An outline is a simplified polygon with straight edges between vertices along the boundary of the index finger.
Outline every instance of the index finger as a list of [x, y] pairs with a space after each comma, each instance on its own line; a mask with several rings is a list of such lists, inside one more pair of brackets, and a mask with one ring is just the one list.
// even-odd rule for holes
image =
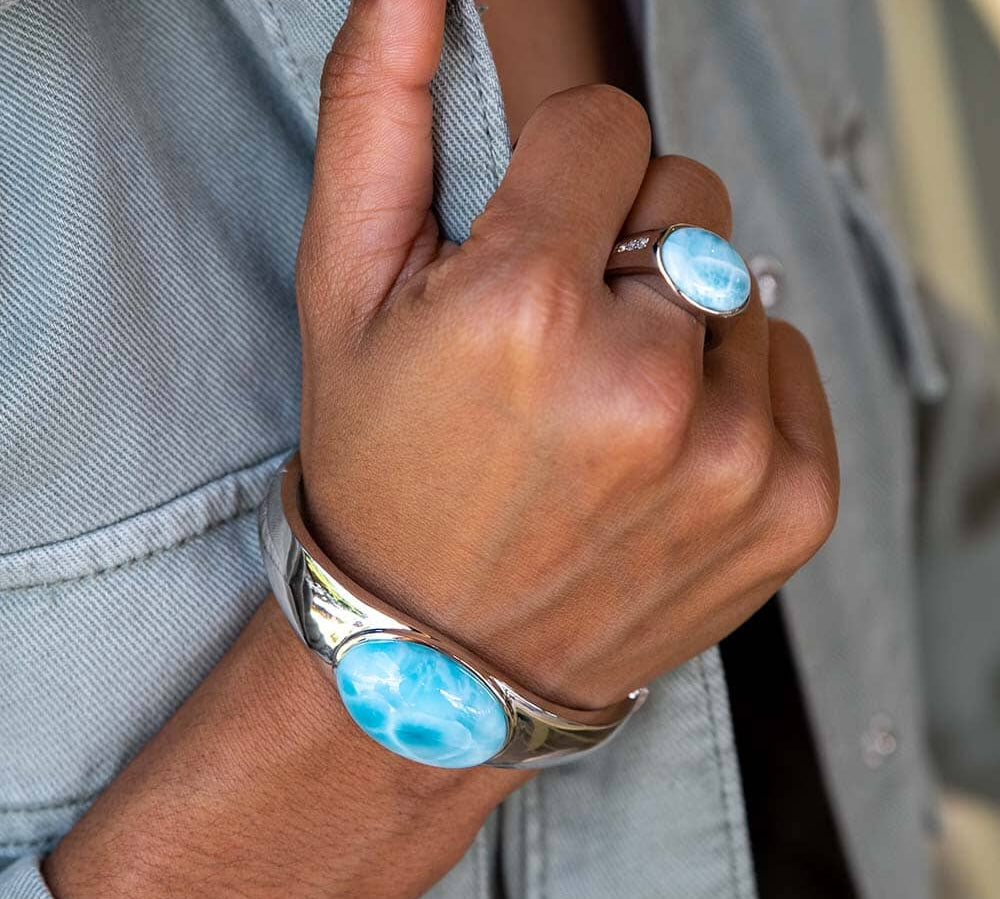
[[527, 257], [555, 259], [596, 284], [601, 280], [607, 256], [638, 191], [648, 163], [651, 137], [648, 119], [640, 103], [609, 85], [590, 85], [554, 94], [537, 109], [522, 131], [505, 178], [472, 229], [470, 243], [489, 243], [491, 256], [517, 260]]

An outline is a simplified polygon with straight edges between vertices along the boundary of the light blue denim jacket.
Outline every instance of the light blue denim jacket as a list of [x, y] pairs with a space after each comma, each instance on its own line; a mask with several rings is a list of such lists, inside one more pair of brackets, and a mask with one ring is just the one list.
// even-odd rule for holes
[[[36, 863], [211, 668], [266, 593], [252, 516], [268, 475], [297, 438], [299, 348], [291, 272], [309, 186], [320, 67], [347, 0], [0, 0], [0, 868], [1, 899], [48, 899]], [[650, 103], [660, 152], [689, 152], [717, 168], [732, 188], [737, 244], [759, 264], [780, 260], [776, 311], [804, 329], [816, 348], [837, 421], [844, 472], [841, 522], [828, 548], [787, 586], [789, 624], [837, 817], [856, 876], [867, 899], [921, 899], [929, 891], [924, 846], [933, 816], [914, 663], [916, 410], [942, 388], [938, 361], [908, 279], [878, 215], [881, 71], [877, 25], [868, 0], [643, 0]], [[723, 671], [714, 649], [658, 681], [647, 706], [612, 748], [570, 767], [546, 772], [497, 809], [462, 862], [429, 894], [436, 899], [498, 898], [501, 866], [507, 896], [528, 899], [727, 899], [751, 899], [756, 894]], [[510, 150], [496, 76], [473, 0], [450, 5], [443, 62], [435, 85], [436, 207], [445, 235], [460, 240], [502, 177]]]

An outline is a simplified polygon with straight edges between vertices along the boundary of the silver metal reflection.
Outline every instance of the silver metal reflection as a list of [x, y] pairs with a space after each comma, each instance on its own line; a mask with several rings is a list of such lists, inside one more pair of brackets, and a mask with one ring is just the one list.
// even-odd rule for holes
[[455, 658], [499, 699], [507, 717], [508, 735], [504, 747], [485, 764], [498, 767], [543, 768], [573, 760], [607, 742], [644, 701], [649, 691], [643, 686], [615, 705], [594, 711], [571, 710], [545, 700], [517, 686], [460, 645], [381, 602], [347, 577], [324, 555], [306, 530], [301, 515], [301, 466], [296, 452], [275, 473], [259, 511], [259, 529], [263, 558], [272, 589], [286, 617], [304, 643], [334, 669], [344, 653], [358, 643], [372, 638], [410, 641], [427, 645]]
[[[749, 293], [741, 305], [732, 310], [718, 310], [704, 305], [677, 285], [664, 264], [660, 249], [673, 232], [684, 229], [695, 229], [716, 234], [709, 229], [687, 223], [677, 223], [665, 228], [648, 230], [630, 235], [614, 246], [605, 270], [608, 276], [652, 274], [660, 276], [669, 288], [664, 297], [694, 315], [700, 320], [712, 322], [737, 317], [746, 310], [750, 297]], [[728, 245], [730, 243], [720, 236], [716, 235]]]

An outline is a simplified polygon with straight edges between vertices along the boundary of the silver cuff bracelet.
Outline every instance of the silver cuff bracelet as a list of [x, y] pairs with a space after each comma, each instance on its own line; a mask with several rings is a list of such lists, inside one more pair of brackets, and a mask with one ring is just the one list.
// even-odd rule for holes
[[296, 452], [275, 473], [259, 511], [260, 541], [268, 578], [285, 616], [305, 644], [331, 667], [344, 706], [363, 731], [386, 748], [415, 761], [439, 767], [460, 768], [481, 764], [515, 768], [540, 768], [571, 761], [607, 742], [643, 702], [649, 692], [644, 686], [616, 704], [599, 710], [575, 711], [547, 701], [518, 686], [454, 641], [386, 605], [346, 576], [321, 551], [304, 527], [301, 510], [301, 464]]

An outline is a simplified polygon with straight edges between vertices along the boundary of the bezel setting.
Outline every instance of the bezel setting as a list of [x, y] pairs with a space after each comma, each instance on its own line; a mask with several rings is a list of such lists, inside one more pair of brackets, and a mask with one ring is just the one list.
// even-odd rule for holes
[[439, 652], [460, 665], [499, 702], [507, 721], [506, 738], [500, 750], [482, 764], [499, 767], [542, 768], [572, 760], [608, 742], [644, 701], [649, 691], [642, 686], [614, 705], [598, 710], [573, 710], [548, 701], [519, 686], [463, 646], [390, 606], [366, 591], [332, 563], [316, 545], [301, 518], [301, 464], [295, 452], [277, 470], [258, 513], [261, 545], [270, 584], [286, 617], [303, 642], [324, 662], [330, 678], [336, 684], [335, 670], [350, 649], [368, 640], [400, 640], [420, 644]]
[[731, 247], [730, 242], [710, 229], [687, 223], [677, 223], [661, 231], [653, 245], [653, 253], [658, 271], [673, 292], [703, 315], [717, 319], [732, 318], [742, 313], [749, 302], [752, 291], [752, 281], [749, 270], [744, 260], [737, 254], [747, 274], [749, 287], [740, 305], [730, 310], [718, 310], [704, 305], [678, 286], [664, 263], [662, 250], [669, 236], [679, 230], [694, 229], [712, 234]]

